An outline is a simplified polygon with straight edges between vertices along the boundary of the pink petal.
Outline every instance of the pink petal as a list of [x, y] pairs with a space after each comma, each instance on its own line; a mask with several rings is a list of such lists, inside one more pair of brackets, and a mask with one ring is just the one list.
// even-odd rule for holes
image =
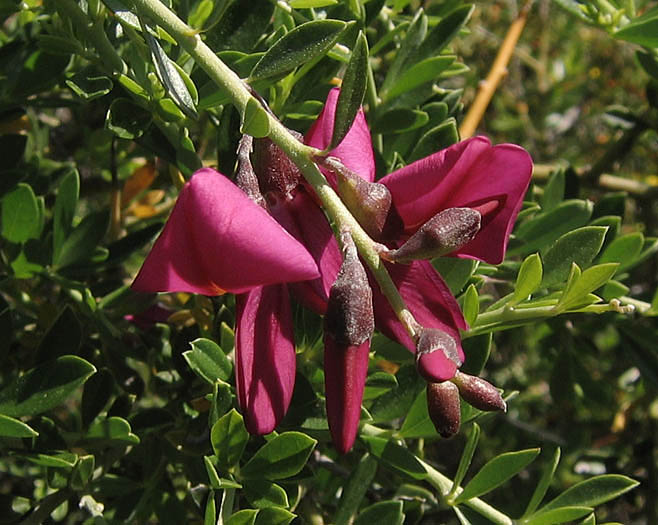
[[325, 313], [330, 288], [335, 280], [342, 261], [340, 249], [325, 215], [310, 196], [301, 187], [296, 193], [293, 199], [289, 201], [280, 200], [275, 202], [269, 202], [270, 212], [285, 229], [305, 246], [315, 261], [320, 272], [320, 278], [290, 284], [295, 295], [304, 305], [321, 314]]
[[239, 404], [244, 414], [247, 430], [253, 434], [266, 434], [271, 432], [286, 413], [292, 396], [295, 381], [296, 363], [291, 309], [286, 284], [257, 288], [247, 293], [236, 296], [236, 381]]
[[367, 375], [370, 341], [368, 340], [358, 346], [351, 346], [346, 348], [336, 343], [331, 336], [325, 335], [324, 367], [325, 377], [326, 405], [329, 427], [335, 447], [341, 454], [345, 454], [351, 449], [356, 437], [359, 424], [363, 394]]
[[[373, 182], [375, 175], [375, 163], [370, 134], [363, 110], [360, 109], [350, 130], [340, 144], [330, 152], [331, 156], [338, 157], [344, 165], [368, 181]], [[324, 150], [330, 143], [333, 132], [336, 106], [340, 92], [339, 88], [333, 88], [329, 93], [324, 107], [318, 118], [307, 133], [305, 139], [305, 144]], [[335, 175], [327, 170], [323, 170], [331, 185], [335, 188], [336, 184]]]
[[133, 284], [134, 289], [147, 292], [178, 291], [215, 295], [225, 292], [241, 293], [258, 286], [317, 278], [319, 273], [311, 255], [262, 208], [255, 204], [238, 188], [224, 176], [211, 169], [202, 169], [195, 174], [183, 188], [164, 229], [145, 261]]
[[[464, 330], [468, 328], [458, 304], [447, 286], [428, 261], [414, 261], [411, 265], [385, 264], [402, 297], [417, 321], [424, 327], [436, 328], [448, 334], [456, 340], [459, 357], [463, 361], [465, 357], [460, 342], [459, 330]], [[375, 317], [377, 328], [390, 338], [399, 342], [413, 352], [415, 351], [415, 343], [398, 320], [388, 302], [379, 289], [377, 284], [373, 282], [373, 301], [375, 309]]]
[[453, 254], [482, 260], [495, 264], [502, 262], [509, 237], [530, 181], [532, 170], [532, 161], [528, 153], [520, 147], [512, 144], [503, 144], [492, 147], [490, 141], [484, 137], [474, 137], [411, 164], [381, 179], [391, 192], [395, 206], [405, 225], [405, 231], [410, 234], [441, 210], [454, 207], [470, 207], [478, 209], [482, 214], [482, 228], [472, 241]]

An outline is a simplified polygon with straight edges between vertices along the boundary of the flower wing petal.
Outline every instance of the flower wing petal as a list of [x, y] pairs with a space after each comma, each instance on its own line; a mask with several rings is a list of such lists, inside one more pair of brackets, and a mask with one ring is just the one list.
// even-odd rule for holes
[[251, 434], [267, 434], [273, 430], [286, 413], [294, 389], [296, 366], [292, 317], [287, 285], [280, 284], [254, 289], [247, 293], [236, 296], [236, 381], [239, 404], [244, 413], [246, 427]]
[[305, 246], [315, 261], [320, 273], [318, 278], [301, 282], [291, 283], [291, 289], [299, 300], [306, 306], [321, 314], [325, 312], [331, 286], [335, 280], [342, 262], [342, 257], [340, 249], [325, 215], [309, 195], [303, 189], [299, 189], [292, 200], [278, 203], [270, 208], [272, 214], [283, 227]]
[[[337, 147], [330, 151], [330, 155], [339, 158], [345, 166], [370, 182], [374, 181], [375, 173], [375, 164], [370, 133], [363, 110], [360, 109], [349, 132]], [[339, 88], [333, 88], [329, 93], [322, 111], [307, 133], [305, 139], [306, 144], [323, 150], [330, 144], [333, 132], [336, 107], [340, 90]], [[329, 181], [336, 188], [335, 175], [327, 170], [323, 170]]]
[[258, 286], [317, 278], [319, 274], [314, 260], [304, 247], [277, 223], [265, 210], [254, 203], [236, 186], [225, 177], [211, 169], [202, 169], [195, 174], [182, 190], [164, 229], [145, 261], [133, 285], [136, 290], [152, 292], [161, 291], [181, 291], [211, 295], [226, 292], [241, 293]]
[[532, 170], [532, 160], [524, 149], [511, 144], [503, 144], [492, 147], [490, 141], [484, 137], [479, 136], [461, 142], [400, 169], [380, 180], [391, 192], [395, 207], [403, 221], [406, 233], [412, 233], [439, 211], [455, 207], [471, 207], [482, 212], [482, 227], [475, 239], [453, 253], [496, 264], [502, 262], [509, 237], [530, 181]]
[[[421, 326], [440, 329], [455, 339], [460, 360], [464, 361], [464, 354], [461, 347], [459, 331], [468, 329], [458, 304], [447, 286], [439, 275], [427, 261], [414, 261], [411, 265], [385, 264], [402, 297], [413, 315]], [[415, 348], [415, 344], [398, 319], [377, 285], [373, 282], [373, 298], [376, 326], [388, 337], [399, 342], [413, 352]]]

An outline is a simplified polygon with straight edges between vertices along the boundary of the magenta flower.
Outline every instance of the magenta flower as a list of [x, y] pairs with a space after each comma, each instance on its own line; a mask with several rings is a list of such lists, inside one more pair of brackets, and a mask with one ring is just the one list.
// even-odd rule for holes
[[[529, 154], [519, 146], [508, 144], [493, 146], [485, 137], [477, 137], [461, 142], [383, 177], [379, 182], [387, 187], [392, 197], [394, 213], [398, 214], [403, 224], [396, 239], [388, 243], [393, 248], [397, 247], [437, 213], [450, 208], [473, 208], [481, 213], [481, 228], [475, 238], [449, 255], [477, 259], [495, 264], [502, 262], [509, 237], [530, 181], [532, 164]], [[408, 307], [422, 326], [441, 330], [455, 339], [458, 362], [465, 360], [458, 333], [467, 327], [457, 303], [446, 285], [428, 261], [415, 261], [408, 265], [386, 263], [390, 273]], [[350, 132], [352, 141], [345, 140], [329, 154], [340, 159], [350, 169], [368, 181], [373, 181], [375, 169], [369, 133], [365, 119], [357, 118]], [[400, 324], [388, 303], [373, 283], [373, 297], [377, 327], [388, 336], [415, 352], [415, 343]], [[307, 144], [323, 149], [330, 143], [339, 89], [333, 89], [329, 93], [325, 107], [307, 135]], [[443, 352], [434, 352], [430, 369], [426, 371], [430, 379], [438, 382], [453, 378], [458, 365]], [[330, 182], [335, 186], [335, 176], [328, 172]]]
[[316, 263], [303, 245], [293, 237], [262, 208], [249, 199], [244, 192], [222, 175], [211, 169], [202, 169], [195, 173], [183, 188], [164, 229], [145, 261], [132, 286], [135, 290], [149, 292], [186, 292], [214, 295], [230, 292], [237, 294], [236, 363], [236, 380], [239, 402], [245, 414], [245, 422], [249, 431], [258, 434], [269, 433], [285, 414], [293, 392], [296, 365], [291, 311], [288, 296], [288, 283], [320, 277]]

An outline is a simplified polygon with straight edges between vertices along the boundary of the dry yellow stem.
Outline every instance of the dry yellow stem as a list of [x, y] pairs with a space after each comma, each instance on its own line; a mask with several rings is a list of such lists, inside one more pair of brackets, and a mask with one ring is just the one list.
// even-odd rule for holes
[[532, 1], [530, 0], [525, 3], [518, 16], [510, 26], [487, 77], [480, 85], [476, 96], [459, 129], [460, 137], [464, 139], [471, 137], [474, 133], [484, 114], [498, 86], [502, 79], [507, 73], [507, 67], [526, 22], [528, 14]]

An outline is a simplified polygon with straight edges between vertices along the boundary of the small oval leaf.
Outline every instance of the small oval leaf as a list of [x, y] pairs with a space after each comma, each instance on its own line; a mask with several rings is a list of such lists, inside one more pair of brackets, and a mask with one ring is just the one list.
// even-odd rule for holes
[[302, 469], [315, 446], [317, 441], [300, 432], [286, 432], [277, 436], [260, 448], [241, 470], [241, 475], [245, 478], [263, 478], [271, 480], [283, 479], [295, 475]]
[[489, 492], [509, 479], [519, 472], [535, 459], [541, 449], [528, 449], [520, 451], [501, 454], [485, 464], [464, 488], [463, 492], [455, 499], [455, 504], [460, 503]]
[[317, 20], [302, 24], [285, 35], [274, 44], [265, 54], [254, 67], [247, 81], [252, 82], [285, 73], [327, 52], [334, 44], [346, 26], [344, 22], [336, 20]]
[[344, 75], [339, 96], [337, 102], [333, 132], [331, 141], [327, 150], [333, 149], [344, 139], [352, 125], [362, 104], [366, 90], [368, 61], [368, 47], [366, 38], [363, 32], [359, 32], [347, 67]]

